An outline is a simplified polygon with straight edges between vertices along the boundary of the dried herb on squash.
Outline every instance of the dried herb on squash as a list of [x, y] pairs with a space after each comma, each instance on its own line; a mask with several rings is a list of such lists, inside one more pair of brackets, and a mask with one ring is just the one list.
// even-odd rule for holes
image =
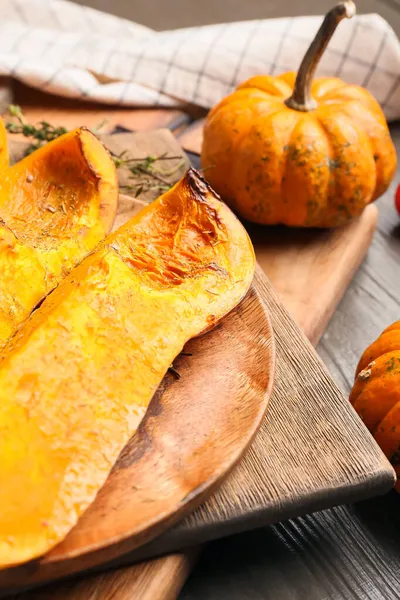
[[91, 132], [82, 128], [59, 137], [11, 167], [5, 166], [0, 171], [0, 303], [0, 348], [43, 297], [60, 282], [67, 273], [89, 253], [110, 230], [114, 221], [118, 200], [118, 187], [115, 167], [110, 155], [103, 145]]
[[[400, 325], [399, 320], [385, 330], [364, 352], [357, 367], [355, 382], [350, 397], [350, 401], [394, 467], [398, 477], [400, 473]], [[399, 479], [395, 487], [400, 492], [400, 484]]]
[[[131, 172], [130, 179], [132, 183], [120, 187], [121, 190], [133, 192], [135, 197], [139, 196], [143, 193], [150, 191], [154, 191], [159, 194], [164, 192], [171, 188], [173, 184], [167, 179], [179, 171], [185, 163], [185, 159], [181, 156], [172, 156], [165, 153], [158, 156], [150, 155], [140, 158], [130, 156], [125, 150], [118, 155], [112, 155], [117, 168], [125, 167]], [[157, 164], [163, 161], [172, 161], [177, 161], [173, 167], [169, 169], [160, 168]]]
[[194, 170], [190, 170], [180, 182], [103, 241], [95, 251], [70, 273], [21, 327], [0, 354], [0, 531], [0, 567], [12, 566], [40, 556], [61, 541], [95, 497], [123, 447], [137, 428], [156, 389], [175, 358], [189, 339], [211, 328], [241, 300], [249, 288], [255, 268], [254, 251], [245, 229]]
[[210, 111], [205, 124], [201, 160], [207, 179], [213, 187], [242, 217], [260, 224], [282, 224], [305, 227], [334, 227], [342, 225], [360, 214], [366, 206], [384, 193], [392, 180], [396, 167], [396, 152], [382, 111], [378, 103], [366, 89], [356, 85], [349, 85], [338, 78], [328, 77], [313, 80], [317, 65], [339, 22], [355, 13], [355, 5], [351, 0], [340, 3], [327, 14], [297, 73], [286, 73], [279, 76], [256, 76], [243, 83]]

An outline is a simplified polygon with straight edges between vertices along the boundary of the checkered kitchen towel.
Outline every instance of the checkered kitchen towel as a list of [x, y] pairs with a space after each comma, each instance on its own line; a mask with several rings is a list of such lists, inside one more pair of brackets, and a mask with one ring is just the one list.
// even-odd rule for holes
[[[179, 106], [189, 102], [209, 108], [246, 78], [259, 73], [279, 74], [284, 71], [297, 69], [300, 59], [318, 28], [322, 17], [306, 17], [260, 20], [160, 32], [63, 0], [0, 0], [0, 75], [10, 75], [30, 85], [55, 94], [114, 104]], [[370, 14], [343, 21], [334, 36], [320, 64], [318, 75], [336, 75], [349, 82], [366, 86], [381, 103], [388, 119], [400, 118], [400, 43], [386, 21], [377, 15]]]

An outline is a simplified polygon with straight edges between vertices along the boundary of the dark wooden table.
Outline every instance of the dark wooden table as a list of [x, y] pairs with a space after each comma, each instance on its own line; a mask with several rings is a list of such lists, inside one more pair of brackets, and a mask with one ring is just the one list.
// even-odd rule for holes
[[[400, 596], [400, 496], [393, 492], [387, 496], [352, 506], [343, 506], [218, 541], [207, 547], [197, 567], [187, 582], [180, 596], [181, 600], [380, 600], [398, 600]], [[366, 260], [354, 279], [329, 325], [317, 349], [335, 379], [346, 393], [350, 390], [356, 365], [363, 350], [388, 324], [400, 318], [400, 220], [394, 208], [394, 193], [400, 178], [400, 167], [395, 180], [387, 194], [378, 203], [380, 214], [378, 229]], [[400, 124], [390, 127], [400, 157]]]

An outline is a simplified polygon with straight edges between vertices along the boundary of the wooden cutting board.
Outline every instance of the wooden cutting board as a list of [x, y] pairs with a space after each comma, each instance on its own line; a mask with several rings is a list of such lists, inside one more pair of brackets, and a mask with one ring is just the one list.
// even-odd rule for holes
[[[393, 472], [334, 384], [277, 299], [268, 281], [259, 272], [255, 282], [271, 312], [278, 345], [278, 363], [277, 386], [271, 402], [271, 418], [265, 422], [250, 452], [216, 495], [188, 519], [157, 542], [158, 546], [145, 550], [150, 553], [178, 545], [212, 537], [311, 510], [381, 492], [393, 483]], [[370, 241], [376, 220], [376, 211], [371, 206], [361, 218], [343, 231], [324, 232], [316, 239], [312, 231], [298, 239], [286, 229], [269, 245], [270, 236], [265, 229], [265, 240], [257, 242], [259, 260], [271, 268], [270, 275], [279, 281], [285, 295], [290, 299], [298, 322], [304, 325], [307, 334], [315, 343], [344, 290], [351, 275], [362, 259]], [[117, 598], [164, 598], [173, 597], [190, 565], [193, 554], [169, 557], [82, 582], [49, 588], [50, 598], [88, 598], [95, 593], [97, 599], [110, 597], [110, 589]], [[289, 265], [291, 269], [288, 280], [282, 275]], [[171, 138], [168, 142], [170, 151], [177, 151]], [[281, 235], [286, 235], [287, 244], [282, 245]], [[315, 455], [315, 447], [324, 449]], [[37, 598], [46, 598], [42, 590]], [[161, 579], [152, 579], [152, 572]]]

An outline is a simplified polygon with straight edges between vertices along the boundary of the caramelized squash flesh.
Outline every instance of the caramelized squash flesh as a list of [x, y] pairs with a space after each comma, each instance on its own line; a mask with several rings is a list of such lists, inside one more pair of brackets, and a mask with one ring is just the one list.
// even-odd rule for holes
[[9, 162], [8, 144], [7, 139], [7, 133], [3, 122], [0, 117], [0, 172], [8, 168]]
[[3, 458], [0, 467], [0, 564], [3, 568], [40, 556], [62, 540], [94, 498], [106, 479], [121, 450], [138, 427], [153, 395], [173, 360], [189, 339], [209, 329], [238, 304], [248, 290], [254, 273], [255, 260], [252, 246], [244, 227], [192, 169], [177, 185], [107, 238], [45, 300], [17, 332], [0, 354], [0, 454]]
[[118, 187], [115, 167], [111, 157], [99, 140], [88, 130], [80, 129], [65, 135], [43, 147], [13, 166], [0, 171], [0, 348], [42, 298], [107, 235], [114, 221], [118, 199]]

